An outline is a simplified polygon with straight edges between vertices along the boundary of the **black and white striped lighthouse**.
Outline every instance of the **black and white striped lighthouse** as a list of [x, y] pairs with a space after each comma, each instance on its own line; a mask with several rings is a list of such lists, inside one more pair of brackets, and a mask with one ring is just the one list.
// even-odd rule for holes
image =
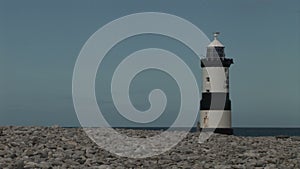
[[232, 63], [233, 65], [233, 59], [225, 58], [224, 46], [220, 42], [217, 38], [219, 31], [214, 34], [214, 40], [208, 45], [207, 50], [206, 57], [201, 59], [202, 75], [202, 82], [203, 80], [202, 89], [202, 99], [200, 105], [200, 127], [202, 131], [210, 131], [214, 130], [215, 133], [229, 134], [233, 133], [231, 126], [231, 102], [229, 96], [229, 68]]

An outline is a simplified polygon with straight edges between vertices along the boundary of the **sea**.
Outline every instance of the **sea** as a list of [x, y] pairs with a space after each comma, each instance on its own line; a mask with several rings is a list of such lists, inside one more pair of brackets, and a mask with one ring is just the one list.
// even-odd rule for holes
[[[233, 128], [233, 135], [240, 136], [258, 137], [261, 136], [300, 136], [300, 128]], [[139, 128], [127, 128], [128, 129], [147, 130], [166, 130], [169, 128], [159, 127], [153, 127], [141, 128], [137, 127]], [[190, 132], [197, 132], [197, 128], [195, 127], [190, 129]], [[173, 130], [183, 130], [179, 128], [175, 129]], [[119, 128], [125, 128], [127, 127], [116, 127]]]
[[300, 136], [300, 128], [233, 128], [233, 134], [239, 136], [277, 136], [281, 135], [286, 136]]

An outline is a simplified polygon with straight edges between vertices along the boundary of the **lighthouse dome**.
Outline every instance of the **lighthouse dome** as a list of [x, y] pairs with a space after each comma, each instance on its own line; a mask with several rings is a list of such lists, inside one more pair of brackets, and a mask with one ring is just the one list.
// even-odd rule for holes
[[210, 47], [224, 47], [224, 46], [219, 40], [215, 39], [207, 46]]
[[215, 32], [214, 35], [214, 40], [207, 46], [210, 47], [224, 47], [224, 46], [217, 38], [217, 37], [220, 33], [219, 32]]
[[217, 37], [220, 33], [219, 32], [215, 32], [214, 35], [214, 40], [208, 45], [207, 50], [206, 57], [209, 58], [224, 58], [225, 56], [224, 48], [225, 48], [223, 44], [217, 39]]

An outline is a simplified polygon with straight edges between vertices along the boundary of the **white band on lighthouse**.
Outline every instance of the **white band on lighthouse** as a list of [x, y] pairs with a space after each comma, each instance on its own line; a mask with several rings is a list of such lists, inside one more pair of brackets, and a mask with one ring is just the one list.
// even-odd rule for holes
[[[229, 91], [229, 83], [228, 85], [229, 79], [229, 72], [227, 67], [204, 67], [202, 70], [202, 75], [203, 79], [202, 86], [202, 92], [221, 92], [228, 93]], [[225, 75], [224, 77], [224, 73], [225, 71]]]

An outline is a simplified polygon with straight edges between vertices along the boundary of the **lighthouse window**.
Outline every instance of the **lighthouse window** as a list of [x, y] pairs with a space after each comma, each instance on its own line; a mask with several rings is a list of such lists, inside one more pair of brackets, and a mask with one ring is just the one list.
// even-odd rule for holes
[[210, 92], [211, 91], [207, 89], [206, 92]]
[[210, 82], [210, 78], [208, 77], [206, 77], [207, 82]]

